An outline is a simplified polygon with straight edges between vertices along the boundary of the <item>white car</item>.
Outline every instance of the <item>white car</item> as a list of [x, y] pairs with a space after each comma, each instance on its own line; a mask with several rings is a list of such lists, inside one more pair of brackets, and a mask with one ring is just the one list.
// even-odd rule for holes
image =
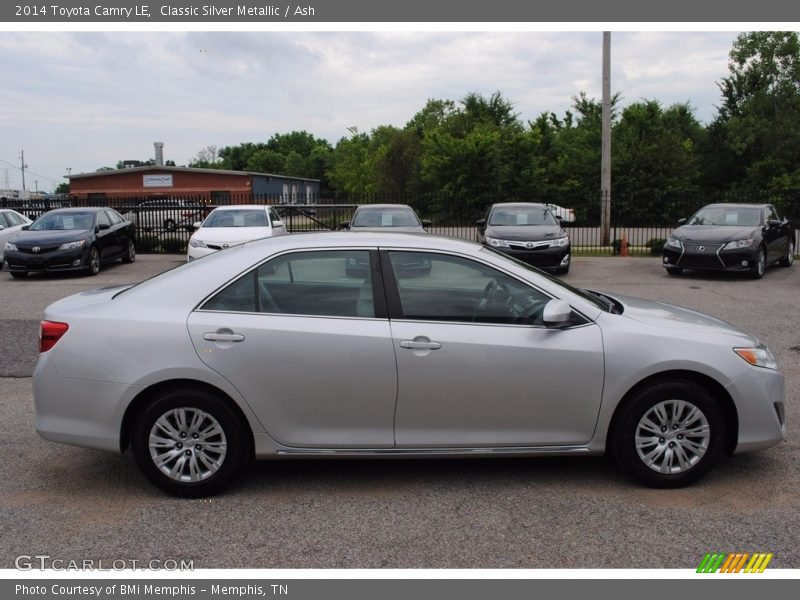
[[187, 258], [189, 262], [231, 246], [258, 239], [287, 234], [286, 227], [272, 207], [261, 205], [232, 205], [218, 207], [211, 212], [202, 223], [194, 223], [197, 230], [190, 238], [188, 247]]
[[33, 222], [23, 215], [11, 209], [0, 209], [0, 262], [3, 258], [5, 243], [17, 237], [22, 230], [23, 226], [29, 225]]

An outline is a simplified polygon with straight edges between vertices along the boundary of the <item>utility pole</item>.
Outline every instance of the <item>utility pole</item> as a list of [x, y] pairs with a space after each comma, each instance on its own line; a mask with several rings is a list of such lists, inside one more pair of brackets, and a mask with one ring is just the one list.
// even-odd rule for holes
[[601, 175], [601, 217], [602, 245], [606, 246], [610, 244], [611, 170], [611, 111], [610, 88], [610, 32], [603, 32], [602, 81], [602, 114]]
[[24, 150], [22, 150], [20, 156], [21, 163], [22, 185], [22, 190], [24, 191], [26, 190], [25, 181], [25, 168], [28, 166], [25, 164], [24, 157]]

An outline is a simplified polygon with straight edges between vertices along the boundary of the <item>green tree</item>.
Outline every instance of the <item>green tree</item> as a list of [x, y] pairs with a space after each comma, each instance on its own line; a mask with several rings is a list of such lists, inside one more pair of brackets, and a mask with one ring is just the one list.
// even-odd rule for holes
[[[714, 140], [719, 142], [718, 147], [708, 149], [722, 151], [729, 156], [728, 163], [734, 167], [729, 173], [730, 187], [742, 189], [800, 190], [800, 43], [797, 32], [749, 32], [738, 35], [730, 53], [729, 74], [719, 85], [723, 99], [716, 122]], [[710, 178], [719, 180], [718, 174], [712, 173]]]

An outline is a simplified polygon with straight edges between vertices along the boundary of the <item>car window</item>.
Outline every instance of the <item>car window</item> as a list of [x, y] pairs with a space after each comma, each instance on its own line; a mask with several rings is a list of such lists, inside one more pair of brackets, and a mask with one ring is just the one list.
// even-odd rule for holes
[[359, 208], [356, 213], [352, 221], [352, 227], [412, 227], [419, 226], [420, 223], [412, 209], [405, 207], [397, 208]]
[[[17, 214], [10, 211], [5, 213], [0, 214], [0, 224], [8, 226], [15, 226], [24, 223], [24, 220]], [[6, 223], [3, 223], [2, 218], [4, 214]]]
[[768, 223], [770, 219], [771, 220], [780, 220], [774, 208], [772, 207], [767, 207], [765, 210], [765, 218], [764, 223]]
[[375, 317], [369, 251], [332, 250], [328, 251], [298, 252], [283, 255], [265, 263], [220, 291], [203, 305], [203, 310], [213, 310], [301, 315], [344, 317]]
[[0, 226], [4, 227], [8, 227], [11, 226], [9, 222], [6, 217], [6, 213], [0, 212]]
[[280, 216], [276, 213], [274, 209], [270, 208], [269, 211], [270, 220], [273, 224], [277, 221], [281, 221], [281, 220]]
[[540, 324], [544, 306], [550, 298], [541, 292], [503, 273], [481, 263], [465, 258], [434, 253], [392, 251], [388, 253], [398, 287], [403, 318], [417, 320], [455, 321], [460, 322]]
[[111, 222], [105, 211], [99, 211], [97, 217], [97, 224], [100, 225], [106, 225], [110, 226]]
[[112, 210], [106, 210], [105, 213], [112, 225], [116, 225], [122, 222], [123, 220], [119, 214]]

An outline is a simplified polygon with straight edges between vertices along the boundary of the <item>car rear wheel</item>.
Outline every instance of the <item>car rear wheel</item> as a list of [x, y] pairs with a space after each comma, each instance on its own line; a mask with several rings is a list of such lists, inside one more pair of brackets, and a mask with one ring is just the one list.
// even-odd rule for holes
[[695, 482], [708, 472], [721, 454], [725, 438], [725, 419], [717, 403], [706, 389], [690, 381], [666, 380], [651, 385], [639, 391], [621, 410], [615, 421], [610, 440], [614, 456], [623, 469], [641, 482], [651, 487], [664, 488], [682, 487]]
[[88, 274], [92, 276], [96, 275], [99, 273], [101, 265], [101, 259], [99, 251], [96, 247], [92, 247], [90, 250], [89, 256], [86, 269]]
[[154, 399], [137, 418], [133, 428], [131, 443], [135, 459], [143, 474], [154, 484], [165, 492], [181, 497], [200, 497], [215, 494], [228, 485], [246, 464], [250, 448], [248, 431], [231, 407], [212, 393], [197, 389], [175, 389], [163, 393]]
[[135, 261], [136, 255], [135, 245], [133, 241], [129, 240], [126, 254], [124, 255], [122, 259], [124, 263], [132, 263]]
[[794, 240], [790, 238], [787, 241], [787, 255], [778, 262], [781, 267], [791, 267], [793, 263], [794, 257], [795, 246], [794, 245]]

